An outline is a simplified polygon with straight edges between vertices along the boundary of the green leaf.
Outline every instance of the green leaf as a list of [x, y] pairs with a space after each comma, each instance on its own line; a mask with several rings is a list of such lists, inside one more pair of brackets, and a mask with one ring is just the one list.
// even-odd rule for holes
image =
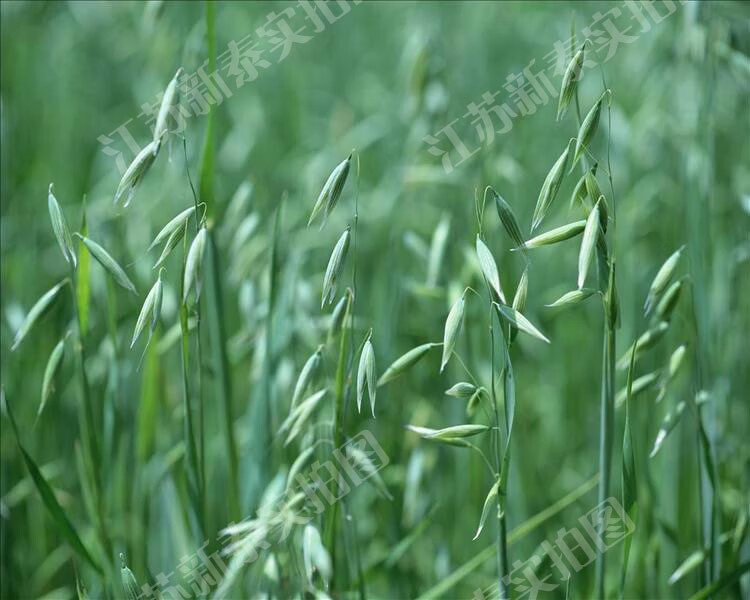
[[747, 561], [732, 571], [723, 575], [711, 584], [705, 587], [688, 600], [703, 600], [717, 593], [740, 579], [746, 572], [750, 571], [750, 561]]
[[75, 529], [60, 505], [52, 489], [31, 456], [26, 451], [21, 443], [18, 429], [9, 404], [2, 394], [2, 402], [9, 418], [18, 447], [34, 484], [60, 533], [78, 555], [92, 566], [99, 574], [103, 574], [102, 569], [92, 557], [82, 542]]
[[58, 296], [58, 291], [69, 281], [65, 279], [46, 292], [34, 305], [30, 310], [16, 334], [11, 351], [15, 351], [30, 331], [34, 325], [50, 308]]

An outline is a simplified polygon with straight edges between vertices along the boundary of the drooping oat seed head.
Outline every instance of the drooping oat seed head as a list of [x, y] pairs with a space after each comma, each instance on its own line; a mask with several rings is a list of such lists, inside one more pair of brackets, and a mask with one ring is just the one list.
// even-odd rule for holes
[[55, 391], [55, 382], [59, 374], [63, 359], [65, 346], [65, 337], [58, 342], [50, 355], [45, 368], [43, 379], [40, 402], [37, 413], [37, 419], [40, 417], [49, 399]]
[[89, 238], [77, 233], [74, 235], [78, 236], [88, 249], [91, 254], [116, 282], [122, 287], [128, 290], [134, 294], [137, 294], [136, 288], [123, 269], [107, 251], [100, 245]]
[[168, 222], [160, 231], [149, 246], [148, 251], [149, 251], [163, 242], [168, 239], [178, 230], [184, 227], [186, 222], [195, 211], [195, 206], [191, 206], [191, 207], [181, 212]]
[[664, 293], [656, 308], [654, 315], [654, 319], [658, 321], [669, 321], [680, 297], [681, 291], [684, 286], [684, 280], [678, 280], [671, 284], [669, 288]]
[[494, 196], [497, 213], [506, 232], [516, 246], [522, 248], [524, 244], [524, 240], [516, 217], [511, 207], [494, 189], [490, 188]]
[[429, 287], [435, 287], [437, 284], [442, 265], [443, 258], [448, 237], [450, 230], [450, 217], [447, 215], [443, 215], [440, 220], [433, 233], [430, 246], [428, 258], [426, 284]]
[[179, 99], [179, 94], [178, 81], [183, 71], [182, 67], [180, 67], [168, 85], [163, 95], [154, 130], [154, 134], [153, 141], [158, 143], [154, 150], [154, 157], [158, 151], [159, 146], [163, 141], [169, 130], [167, 122], [169, 115], [174, 113], [178, 109]]
[[558, 193], [565, 175], [571, 147], [576, 140], [572, 138], [569, 142], [560, 156], [554, 164], [547, 175], [539, 194], [532, 219], [531, 233], [533, 233], [539, 226], [545, 217]]
[[631, 353], [635, 352], [635, 359], [644, 351], [654, 346], [665, 334], [668, 329], [668, 323], [663, 321], [658, 323], [640, 336], [617, 362], [617, 367], [620, 371], [626, 369], [630, 363]]
[[597, 202], [588, 217], [586, 222], [579, 252], [578, 271], [578, 288], [582, 289], [593, 257], [595, 253], [597, 239], [600, 230], [599, 213], [599, 202]]
[[441, 362], [440, 372], [443, 371], [453, 352], [462, 325], [465, 308], [465, 291], [456, 301], [453, 305], [449, 313], [445, 323], [444, 333], [443, 350]]
[[163, 290], [162, 277], [164, 269], [162, 268], [159, 272], [157, 280], [147, 295], [140, 312], [136, 323], [131, 343], [130, 348], [134, 346], [145, 326], [147, 321], [150, 319], [150, 331], [149, 340], [153, 334], [161, 312]]
[[293, 410], [306, 391], [314, 377], [320, 365], [322, 355], [323, 347], [321, 344], [312, 355], [306, 361], [298, 377], [294, 390], [291, 402], [290, 410]]
[[375, 362], [374, 349], [369, 338], [365, 343], [361, 354], [360, 359], [357, 377], [357, 411], [361, 413], [361, 406], [365, 384], [367, 385], [373, 419], [376, 416], [374, 411], [377, 387], [376, 366]]
[[530, 239], [525, 242], [525, 247], [532, 249], [554, 244], [574, 237], [582, 233], [585, 230], [586, 220], [580, 220], [561, 226], [540, 234]]
[[314, 206], [307, 225], [310, 226], [320, 212], [324, 210], [323, 226], [329, 215], [335, 206], [346, 182], [350, 168], [351, 160], [351, 154], [347, 158], [334, 168], [325, 183]]
[[322, 542], [320, 534], [314, 525], [308, 523], [305, 527], [303, 534], [303, 557], [307, 579], [312, 584], [315, 572], [318, 572], [324, 581], [328, 581], [331, 577], [332, 566], [330, 557]]
[[117, 203], [125, 192], [127, 192], [127, 197], [124, 206], [127, 207], [131, 201], [135, 193], [137, 187], [154, 161], [159, 149], [160, 144], [159, 141], [152, 141], [140, 150], [129, 166], [121, 179], [116, 191], [114, 198], [114, 203]]
[[652, 282], [648, 292], [644, 308], [647, 315], [653, 307], [657, 297], [665, 290], [673, 275], [685, 246], [683, 245], [671, 255], [662, 265], [658, 271]]
[[401, 375], [413, 366], [433, 348], [442, 344], [437, 343], [425, 343], [410, 350], [396, 360], [390, 365], [379, 379], [377, 385], [381, 386], [391, 381]]
[[53, 184], [50, 182], [48, 194], [48, 209], [52, 226], [57, 242], [66, 261], [72, 265], [75, 270], [77, 265], [77, 257], [73, 245], [71, 234], [65, 217], [53, 192]]
[[186, 260], [183, 287], [183, 296], [182, 301], [186, 304], [191, 289], [195, 286], [195, 301], [199, 301], [202, 283], [202, 267], [206, 244], [207, 236], [207, 230], [204, 224], [199, 231], [191, 244]]
[[321, 304], [322, 309], [326, 303], [331, 303], [335, 296], [337, 281], [344, 264], [346, 256], [348, 251], [350, 235], [350, 230], [348, 226], [338, 240], [329, 259], [323, 282], [323, 288]]
[[452, 387], [445, 391], [445, 394], [451, 396], [462, 399], [467, 399], [471, 398], [477, 390], [476, 386], [470, 383], [466, 382], [460, 382], [453, 385]]
[[571, 169], [574, 167], [583, 151], [587, 150], [597, 130], [600, 118], [602, 105], [604, 98], [609, 92], [605, 91], [589, 111], [583, 120], [579, 129], [573, 161]]
[[188, 223], [186, 219], [182, 225], [177, 228], [170, 234], [159, 258], [152, 268], [153, 269], [160, 267], [167, 258], [168, 258], [172, 251], [183, 238], [187, 231]]
[[54, 286], [43, 295], [39, 299], [30, 310], [16, 333], [11, 351], [15, 351], [34, 325], [50, 308], [58, 296], [59, 291], [69, 280], [65, 279]]
[[565, 307], [578, 304], [582, 302], [597, 291], [593, 289], [584, 288], [582, 289], [577, 289], [566, 293], [554, 302], [545, 306], [551, 308]]
[[580, 50], [573, 56], [566, 69], [563, 76], [557, 112], [556, 120], [561, 120], [565, 115], [569, 105], [574, 95], [580, 76], [584, 60], [584, 53], [587, 40], [585, 40], [582, 45]]
[[550, 343], [549, 339], [545, 336], [519, 311], [509, 306], [502, 304], [492, 303], [501, 318], [506, 320], [513, 326], [522, 331], [546, 343]]
[[488, 283], [501, 302], [506, 303], [504, 294], [501, 287], [498, 269], [492, 253], [477, 234], [476, 241], [476, 251], [481, 270]]

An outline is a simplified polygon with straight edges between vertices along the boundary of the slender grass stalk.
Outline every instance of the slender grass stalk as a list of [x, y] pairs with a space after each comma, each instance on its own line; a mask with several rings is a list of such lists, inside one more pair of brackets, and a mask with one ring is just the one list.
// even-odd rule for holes
[[[596, 474], [578, 487], [538, 513], [534, 515], [510, 531], [507, 537], [508, 545], [512, 545], [536, 529], [597, 486], [600, 475]], [[496, 545], [492, 544], [481, 551], [442, 580], [419, 596], [416, 600], [430, 600], [434, 598], [446, 597], [447, 592], [486, 562], [496, 555], [497, 551]]]
[[221, 403], [224, 426], [225, 448], [228, 460], [229, 504], [229, 515], [231, 520], [236, 522], [241, 518], [239, 495], [238, 450], [234, 430], [234, 420], [232, 404], [232, 384], [226, 346], [226, 331], [221, 314], [223, 310], [223, 293], [221, 275], [221, 259], [212, 228], [208, 232], [208, 251], [210, 255], [206, 275], [208, 279], [206, 308], [209, 334], [213, 356], [212, 363], [216, 373], [215, 382], [217, 395]]
[[[205, 429], [203, 384], [202, 371], [203, 365], [201, 335], [201, 304], [199, 295], [197, 295], [194, 307], [194, 316], [196, 320], [196, 357], [197, 361], [196, 380], [198, 408], [197, 445], [199, 495], [201, 508], [201, 514], [205, 514], [206, 505], [205, 488], [206, 475], [205, 466]], [[194, 225], [196, 236], [200, 230], [199, 213], [199, 199], [191, 177], [187, 159], [186, 140], [183, 136], [183, 147], [185, 162], [185, 170], [194, 201], [195, 214]], [[187, 230], [184, 237], [184, 244], [187, 248]], [[181, 290], [180, 297], [184, 299], [184, 290]], [[187, 308], [185, 301], [181, 304]], [[203, 522], [203, 529], [205, 532], [205, 522]], [[185, 266], [183, 263], [183, 271]]]
[[[340, 448], [344, 439], [344, 424], [345, 390], [347, 367], [347, 355], [348, 349], [346, 332], [342, 327], [340, 339], [336, 373], [335, 388], [334, 420], [333, 424], [334, 449]], [[336, 575], [337, 537], [338, 503], [338, 479], [334, 485], [334, 500], [326, 526], [325, 532], [326, 546], [329, 550], [332, 565], [331, 588], [335, 588]], [[347, 297], [347, 302], [343, 321], [345, 324], [352, 314], [354, 300], [351, 292]]]
[[[184, 433], [186, 452], [186, 465], [188, 494], [191, 507], [190, 517], [194, 535], [197, 540], [203, 539], [204, 525], [202, 496], [202, 485], [200, 476], [198, 451], [194, 434], [193, 411], [190, 394], [189, 371], [190, 367], [189, 354], [189, 337], [188, 310], [185, 303], [181, 303], [179, 311], [181, 338], [181, 360], [183, 391]], [[183, 298], [184, 275], [187, 252], [187, 242], [188, 236], [186, 230], [183, 240], [183, 258], [180, 279], [179, 297]], [[185, 226], [187, 231], [188, 224], [186, 221]]]
[[[509, 584], [507, 580], [509, 569], [505, 512], [502, 505], [501, 495], [499, 493], [497, 498], [498, 516], [497, 551], [498, 585], [501, 600], [507, 600], [510, 596]], [[495, 373], [495, 339], [493, 309], [491, 292], [488, 288], [490, 295], [489, 317], [490, 321], [489, 329], [491, 345], [491, 394], [495, 431], [493, 436], [495, 444], [495, 477], [499, 477], [503, 460], [500, 431], [500, 420], [496, 390]]]
[[[81, 313], [79, 304], [78, 283], [76, 270], [74, 266], [70, 264], [70, 286], [78, 335], [74, 345], [77, 356], [76, 363], [82, 399], [81, 432], [84, 460], [88, 463], [91, 476], [92, 497], [96, 518], [96, 528], [97, 536], [105, 554], [106, 560], [104, 566], [110, 576], [114, 563], [113, 549], [105, 524], [105, 516], [102, 492], [102, 478], [100, 444], [88, 378], [85, 365], [86, 359], [86, 351], [84, 330], [81, 325]], [[78, 248], [85, 248], [80, 240]], [[86, 228], [84, 214], [84, 229]]]

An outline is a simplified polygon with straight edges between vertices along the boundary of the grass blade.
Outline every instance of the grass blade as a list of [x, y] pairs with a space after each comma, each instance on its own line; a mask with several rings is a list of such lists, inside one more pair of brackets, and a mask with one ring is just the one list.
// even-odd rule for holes
[[82, 542], [71, 522], [58, 502], [52, 489], [32, 458], [26, 451], [21, 442], [17, 426], [10, 407], [5, 398], [3, 392], [2, 397], [3, 407], [10, 421], [17, 445], [34, 484], [41, 497], [44, 504], [61, 534], [75, 552], [102, 576], [103, 572], [99, 565], [93, 558]]

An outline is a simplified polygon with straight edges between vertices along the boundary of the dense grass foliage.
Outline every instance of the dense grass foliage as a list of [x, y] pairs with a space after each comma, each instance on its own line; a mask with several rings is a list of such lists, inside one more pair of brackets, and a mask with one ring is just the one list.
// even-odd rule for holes
[[[161, 3], [4, 2], [0, 9], [1, 383], [0, 598], [126, 598], [169, 597], [264, 598], [454, 598], [521, 597], [517, 577], [554, 586], [540, 597], [615, 598], [749, 597], [750, 433], [750, 8], [743, 2], [674, 2], [647, 3], [572, 2]], [[183, 74], [223, 72], [227, 51], [265, 24], [266, 62], [226, 76], [205, 108], [185, 93]], [[569, 38], [543, 99], [505, 123], [497, 107], [512, 97], [502, 86], [532, 63], [547, 68], [555, 43]], [[581, 521], [603, 502], [615, 507], [628, 535], [559, 557], [560, 530], [587, 531]], [[615, 49], [596, 49], [607, 19], [617, 20], [626, 40]], [[438, 145], [430, 138], [453, 124], [471, 158], [441, 137]], [[214, 561], [200, 586], [184, 557]], [[306, 41], [282, 48], [284, 17]], [[199, 112], [173, 133], [179, 108]], [[499, 89], [498, 103], [482, 116], [482, 103]], [[134, 148], [112, 132], [125, 123]], [[448, 169], [435, 148], [452, 148]]]

